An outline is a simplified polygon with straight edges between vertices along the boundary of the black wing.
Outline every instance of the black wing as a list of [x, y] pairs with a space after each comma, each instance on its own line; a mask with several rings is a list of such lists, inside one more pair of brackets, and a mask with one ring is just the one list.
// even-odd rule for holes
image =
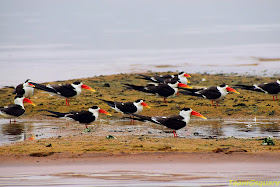
[[134, 102], [124, 102], [126, 103], [120, 102], [115, 102], [116, 107], [121, 111], [124, 113], [135, 113], [137, 111], [137, 107], [132, 103]]
[[65, 84], [63, 85], [51, 85], [52, 88], [56, 90], [59, 94], [65, 97], [72, 97], [76, 95], [77, 93], [74, 88], [71, 84]]
[[88, 111], [79, 111], [81, 112], [71, 113], [66, 115], [65, 117], [68, 117], [74, 119], [74, 120], [80, 122], [78, 123], [83, 123], [87, 124], [92, 122], [96, 120], [96, 117], [92, 115], [92, 113]]
[[5, 108], [0, 108], [1, 111], [6, 114], [18, 117], [18, 116], [22, 116], [20, 115], [24, 114], [25, 110], [19, 105], [11, 105]]
[[198, 91], [196, 93], [200, 94], [204, 97], [208, 99], [216, 99], [222, 96], [221, 95], [221, 94], [217, 88], [218, 87], [209, 87], [209, 88]]
[[153, 91], [155, 92], [153, 93], [156, 93], [161, 96], [166, 97], [173, 95], [175, 91], [173, 91], [175, 90], [168, 85], [166, 84], [162, 84], [160, 85], [155, 87]]
[[179, 115], [174, 115], [170, 116], [166, 116], [168, 117], [162, 116], [158, 116], [150, 118], [154, 121], [154, 122], [165, 126], [171, 129], [177, 130], [182, 128], [186, 126], [186, 122], [182, 121], [183, 119], [184, 118]]
[[280, 87], [278, 83], [276, 82], [268, 82], [270, 83], [266, 83], [258, 85], [258, 87], [259, 87], [266, 92], [270, 94], [278, 94], [280, 91]]

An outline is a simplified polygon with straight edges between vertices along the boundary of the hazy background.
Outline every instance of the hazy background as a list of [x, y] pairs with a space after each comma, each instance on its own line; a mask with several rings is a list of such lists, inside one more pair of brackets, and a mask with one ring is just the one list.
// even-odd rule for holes
[[[42, 1], [36, 0], [0, 0], [0, 86], [7, 85], [16, 85], [30, 78], [35, 82], [52, 81], [95, 76], [95, 75], [131, 72], [144, 72], [148, 70], [161, 71], [172, 70], [185, 71], [189, 73], [204, 72], [213, 73], [226, 72], [246, 73], [278, 76], [280, 71], [280, 61], [259, 62], [255, 57], [270, 58], [280, 58], [280, 0], [274, 0], [212, 0], [208, 1], [194, 0], [108, 0], [97, 1], [91, 0], [46, 0]], [[155, 65], [173, 65], [177, 67], [159, 68]]]

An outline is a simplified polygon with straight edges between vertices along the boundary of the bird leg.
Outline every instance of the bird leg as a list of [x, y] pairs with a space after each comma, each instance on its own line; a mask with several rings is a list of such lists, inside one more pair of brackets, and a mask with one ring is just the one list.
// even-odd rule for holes
[[69, 105], [69, 102], [67, 98], [66, 101], [66, 105]]
[[277, 95], [275, 96], [273, 96], [273, 100], [278, 100]]
[[174, 137], [178, 137], [178, 136], [175, 130], [173, 130]]
[[88, 128], [87, 125], [88, 124], [85, 124], [86, 130]]
[[[214, 104], [214, 100], [212, 100], [212, 106], [215, 106]], [[216, 107], [217, 105], [218, 107], [218, 102], [216, 101]]]
[[166, 100], [165, 96], [164, 98], [164, 102], [167, 103], [168, 103]]
[[134, 124], [134, 117], [132, 116], [130, 116], [131, 122], [130, 120], [130, 125], [133, 124]]

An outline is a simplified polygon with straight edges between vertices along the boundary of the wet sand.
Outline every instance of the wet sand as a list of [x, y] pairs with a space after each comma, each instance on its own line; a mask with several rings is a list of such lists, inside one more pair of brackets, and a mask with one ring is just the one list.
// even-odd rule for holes
[[230, 184], [230, 180], [249, 181], [253, 180], [262, 181], [280, 180], [280, 173], [279, 169], [280, 163], [280, 153], [260, 153], [256, 154], [248, 153], [235, 153], [231, 154], [217, 153], [159, 153], [137, 154], [84, 154], [72, 157], [71, 154], [58, 153], [48, 157], [12, 156], [5, 156], [0, 157], [0, 179], [1, 183], [7, 186], [22, 185], [51, 186], [61, 186], [65, 185], [74, 186], [78, 185], [83, 186], [91, 185], [98, 186], [128, 186], [132, 185], [149, 186], [188, 186], [215, 185], [226, 186]]

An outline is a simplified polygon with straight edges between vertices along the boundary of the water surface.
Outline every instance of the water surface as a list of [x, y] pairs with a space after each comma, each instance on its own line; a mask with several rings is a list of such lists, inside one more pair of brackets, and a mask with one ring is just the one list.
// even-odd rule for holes
[[[194, 119], [190, 121], [187, 127], [179, 130], [177, 132], [180, 137], [195, 138], [213, 138], [230, 137], [243, 138], [272, 137], [279, 138], [280, 134], [280, 119], [224, 119], [198, 120]], [[10, 124], [8, 120], [0, 119], [0, 145], [8, 144], [13, 142], [61, 136], [67, 136], [75, 134], [84, 133], [84, 125], [79, 124], [72, 122], [66, 122], [63, 120], [43, 120], [23, 120]], [[172, 132], [173, 131], [162, 126], [153, 124], [148, 122], [145, 123], [137, 122], [133, 125], [129, 120], [98, 120], [100, 121], [88, 126], [98, 135], [104, 135], [102, 136], [111, 135], [119, 136], [128, 135], [135, 135], [137, 136], [147, 134], [156, 137], [168, 137], [173, 136]]]

